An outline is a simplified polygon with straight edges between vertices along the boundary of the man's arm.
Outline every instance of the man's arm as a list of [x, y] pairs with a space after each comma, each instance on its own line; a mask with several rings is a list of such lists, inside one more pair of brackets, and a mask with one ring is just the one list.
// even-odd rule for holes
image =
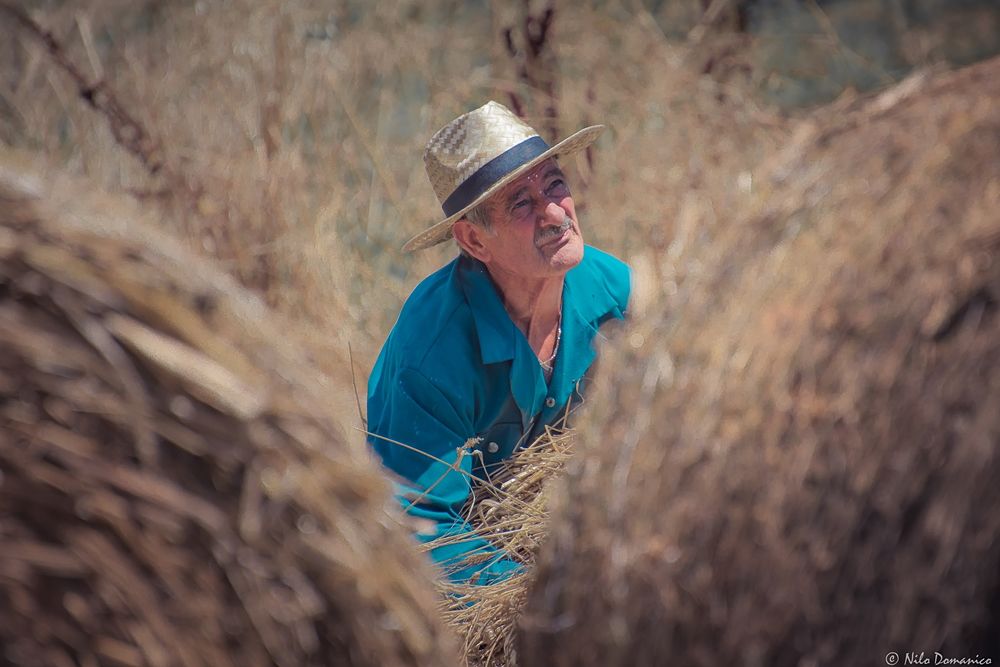
[[[398, 495], [405, 510], [412, 516], [431, 521], [432, 530], [417, 535], [424, 544], [440, 538], [447, 538], [447, 543], [431, 550], [431, 556], [452, 582], [486, 584], [503, 579], [520, 566], [487, 541], [475, 535], [460, 514], [471, 494], [472, 454], [464, 446], [469, 437], [474, 434], [471, 417], [454, 394], [461, 388], [440, 388], [415, 369], [404, 368], [369, 399], [369, 440], [386, 466], [407, 481]], [[475, 564], [466, 564], [474, 556]]]

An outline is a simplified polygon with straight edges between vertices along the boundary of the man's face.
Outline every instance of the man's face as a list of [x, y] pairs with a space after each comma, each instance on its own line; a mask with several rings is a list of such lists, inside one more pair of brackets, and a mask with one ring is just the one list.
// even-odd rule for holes
[[564, 274], [582, 260], [584, 245], [572, 198], [564, 175], [554, 159], [549, 159], [519, 177], [490, 198], [488, 207], [491, 229], [477, 235], [481, 243], [481, 253], [473, 253], [493, 271], [497, 270], [527, 278], [542, 278]]

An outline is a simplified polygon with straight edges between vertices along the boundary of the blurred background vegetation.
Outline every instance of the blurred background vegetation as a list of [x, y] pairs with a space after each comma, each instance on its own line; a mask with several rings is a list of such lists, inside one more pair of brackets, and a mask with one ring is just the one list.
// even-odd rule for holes
[[587, 239], [643, 268], [644, 252], [654, 250], [672, 261], [655, 272], [662, 293], [683, 301], [685, 278], [707, 270], [697, 248], [713, 244], [736, 214], [767, 202], [754, 174], [793, 137], [796, 124], [824, 104], [828, 110], [907, 77], [911, 70], [969, 63], [1000, 52], [1000, 5], [994, 0], [727, 0], [518, 1], [206, 0], [3, 0], [0, 13], [0, 143], [41, 154], [54, 164], [161, 208], [165, 225], [300, 322], [321, 366], [351, 346], [361, 384], [404, 298], [419, 280], [455, 254], [451, 243], [414, 256], [399, 252], [402, 242], [441, 217], [420, 160], [425, 139], [449, 119], [492, 98], [514, 108], [551, 140], [598, 121], [610, 127], [595, 147], [569, 165]]

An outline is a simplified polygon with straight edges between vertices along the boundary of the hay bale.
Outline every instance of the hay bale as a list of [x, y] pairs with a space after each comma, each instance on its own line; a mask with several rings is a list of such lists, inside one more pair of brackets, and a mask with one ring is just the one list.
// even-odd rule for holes
[[0, 661], [14, 665], [282, 666], [317, 665], [455, 665], [454, 643], [437, 614], [430, 572], [398, 522], [387, 484], [360, 437], [347, 438], [336, 422], [334, 407], [354, 398], [319, 375], [291, 341], [288, 327], [233, 281], [155, 232], [135, 206], [41, 174], [14, 157], [0, 153], [0, 588]]
[[803, 123], [793, 142], [756, 176], [757, 206], [695, 256], [646, 256], [641, 264], [653, 275], [685, 274], [688, 278], [654, 295], [655, 308], [633, 326], [630, 336], [601, 359], [604, 388], [595, 397], [566, 478], [553, 493], [551, 529], [521, 623], [520, 665], [758, 665], [883, 664], [889, 651], [998, 659], [1000, 528], [1000, 316], [1000, 59], [959, 72], [914, 78], [872, 100], [837, 107]]

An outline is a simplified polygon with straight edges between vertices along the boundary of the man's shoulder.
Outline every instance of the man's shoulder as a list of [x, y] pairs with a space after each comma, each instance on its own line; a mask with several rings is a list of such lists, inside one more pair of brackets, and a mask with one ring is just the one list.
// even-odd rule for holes
[[453, 274], [456, 268], [456, 261], [453, 260], [426, 277], [417, 284], [405, 301], [401, 309], [399, 319], [427, 316], [427, 310], [435, 309], [439, 310], [444, 306], [451, 304], [456, 304], [461, 301], [460, 291], [456, 287]]
[[593, 319], [602, 319], [606, 316], [621, 317], [627, 308], [631, 291], [631, 272], [627, 264], [609, 253], [588, 245], [585, 249], [583, 261], [571, 271], [574, 292], [587, 299], [588, 305], [595, 310]]
[[461, 355], [466, 346], [471, 350], [469, 332], [474, 325], [470, 309], [455, 278], [456, 262], [452, 261], [420, 282], [404, 303], [390, 337], [392, 345], [409, 366], [419, 369], [428, 363], [436, 361], [435, 357]]

